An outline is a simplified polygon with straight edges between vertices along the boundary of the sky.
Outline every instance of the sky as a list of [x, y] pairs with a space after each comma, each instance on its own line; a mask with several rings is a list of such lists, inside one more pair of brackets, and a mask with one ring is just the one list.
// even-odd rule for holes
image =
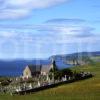
[[0, 59], [24, 59], [43, 58], [47, 58], [52, 55], [61, 54], [67, 54], [76, 52], [89, 51], [87, 52], [94, 51], [100, 51], [100, 43], [99, 45], [100, 39], [100, 0], [0, 0]]

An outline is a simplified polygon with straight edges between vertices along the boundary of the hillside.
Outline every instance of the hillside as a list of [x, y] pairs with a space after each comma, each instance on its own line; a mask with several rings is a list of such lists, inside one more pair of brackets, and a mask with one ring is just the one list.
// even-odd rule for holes
[[[99, 51], [97, 52], [82, 52], [70, 54], [65, 55], [67, 54], [63, 55], [55, 55], [50, 57], [49, 59], [55, 59], [56, 61], [60, 61], [59, 60], [66, 64], [79, 65], [83, 65], [93, 63], [94, 61], [99, 62], [100, 60], [99, 56], [100, 58], [100, 52]], [[96, 60], [93, 58], [97, 58], [97, 60]]]
[[0, 98], [0, 100], [48, 100], [46, 99], [51, 100], [99, 100], [100, 98], [100, 63], [96, 63], [93, 65], [87, 65], [83, 67], [77, 66], [78, 67], [73, 67], [72, 70], [75, 70], [80, 71], [78, 70], [85, 71], [89, 71], [93, 73], [94, 75], [94, 77], [89, 79], [84, 80], [73, 83], [68, 84], [56, 87], [57, 88], [54, 88], [42, 91], [32, 94], [19, 96], [18, 95], [14, 96], [10, 96], [9, 94], [3, 95], [1, 93]]

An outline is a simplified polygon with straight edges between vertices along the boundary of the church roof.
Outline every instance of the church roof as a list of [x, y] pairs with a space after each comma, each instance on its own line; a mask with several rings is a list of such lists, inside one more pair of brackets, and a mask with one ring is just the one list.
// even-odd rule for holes
[[41, 70], [41, 72], [44, 72], [48, 73], [50, 71], [52, 64], [47, 64], [49, 65], [42, 65]]
[[29, 68], [31, 72], [40, 72], [41, 70], [41, 65], [28, 65], [28, 69]]
[[49, 72], [53, 65], [52, 62], [50, 62], [48, 63], [36, 65], [29, 65], [27, 66], [30, 70], [32, 73], [37, 72], [44, 72], [49, 73]]

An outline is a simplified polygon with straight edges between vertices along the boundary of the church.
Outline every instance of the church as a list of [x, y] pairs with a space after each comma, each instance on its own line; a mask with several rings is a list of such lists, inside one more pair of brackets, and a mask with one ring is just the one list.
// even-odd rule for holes
[[33, 65], [27, 65], [23, 71], [23, 77], [26, 78], [38, 77], [40, 75], [48, 75], [50, 70], [52, 69], [54, 65], [52, 64], [56, 61], [52, 61], [51, 63], [47, 64]]

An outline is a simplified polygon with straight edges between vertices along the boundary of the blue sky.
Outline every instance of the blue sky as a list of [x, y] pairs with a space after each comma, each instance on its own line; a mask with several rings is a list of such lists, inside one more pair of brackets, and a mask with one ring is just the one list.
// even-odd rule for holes
[[66, 54], [75, 52], [88, 51], [100, 51], [100, 43], [99, 45], [100, 39], [100, 12], [99, 14], [100, 8], [100, 1], [98, 0], [0, 0], [0, 59], [23, 59], [42, 58], [46, 58], [52, 55], [59, 54]]

